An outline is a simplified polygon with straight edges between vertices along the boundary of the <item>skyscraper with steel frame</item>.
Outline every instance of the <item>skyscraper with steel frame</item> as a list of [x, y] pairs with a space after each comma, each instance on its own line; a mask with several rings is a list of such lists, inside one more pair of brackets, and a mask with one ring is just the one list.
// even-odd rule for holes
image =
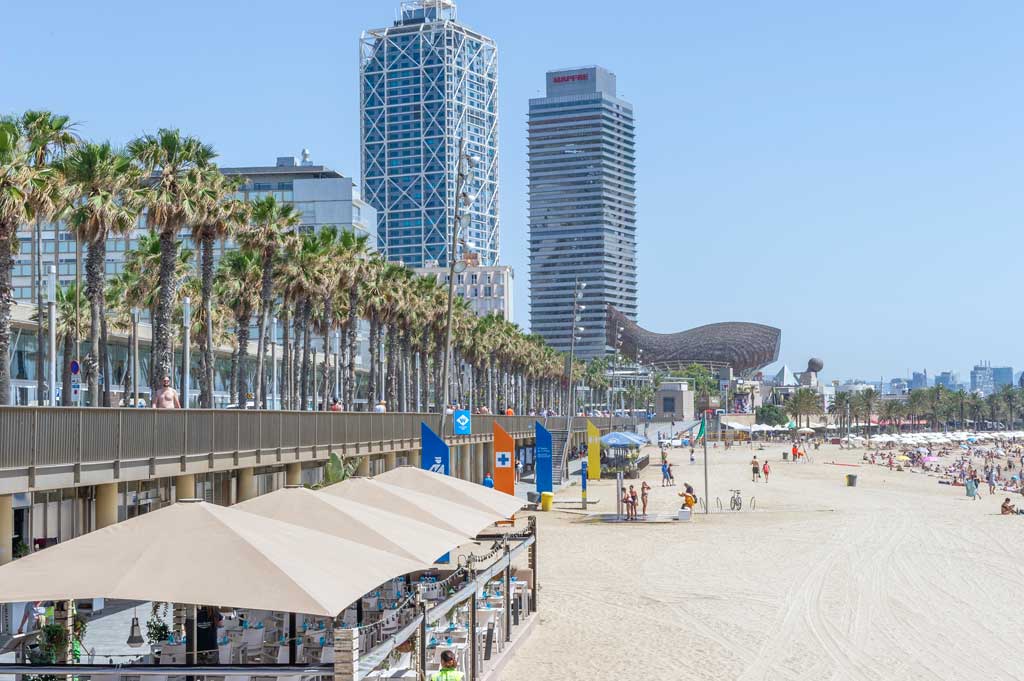
[[365, 31], [361, 40], [361, 105], [363, 198], [378, 211], [379, 246], [389, 259], [415, 267], [448, 263], [450, 234], [455, 207], [456, 177], [461, 142], [476, 161], [468, 188], [473, 203], [468, 208], [470, 221], [460, 234], [457, 256], [466, 251], [478, 253], [480, 265], [496, 265], [499, 249], [498, 102], [497, 48], [493, 40], [458, 23], [455, 3], [451, 0], [418, 0], [401, 4], [400, 16], [391, 27]]
[[635, 131], [632, 105], [617, 97], [615, 75], [599, 66], [547, 72], [547, 97], [530, 100], [528, 125], [529, 153], [530, 285], [531, 332], [542, 335], [552, 347], [567, 352], [570, 348], [575, 281], [585, 283], [580, 338], [575, 348], [579, 357], [590, 358], [610, 351], [606, 330], [610, 305], [631, 321], [637, 320], [635, 165]]

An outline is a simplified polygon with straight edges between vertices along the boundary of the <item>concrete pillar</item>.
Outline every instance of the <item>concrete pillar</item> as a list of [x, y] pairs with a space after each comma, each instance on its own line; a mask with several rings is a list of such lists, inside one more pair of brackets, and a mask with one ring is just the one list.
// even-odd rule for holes
[[243, 502], [251, 499], [257, 497], [257, 489], [254, 472], [254, 468], [245, 468], [237, 470], [237, 490], [236, 494], [237, 502]]
[[494, 473], [494, 442], [483, 442], [483, 473], [490, 473], [493, 477]]
[[335, 655], [333, 681], [355, 681], [358, 677], [359, 660], [360, 656], [359, 630], [354, 628], [336, 628], [334, 636], [334, 651]]
[[485, 470], [485, 443], [479, 442], [474, 446], [473, 469], [473, 473], [472, 480], [479, 483], [483, 479]]
[[13, 554], [14, 516], [12, 503], [13, 499], [11, 495], [0, 495], [0, 566], [9, 562], [13, 559]]
[[369, 477], [370, 473], [370, 455], [365, 455], [358, 458], [358, 466], [356, 471], [356, 475], [362, 477]]
[[465, 444], [460, 447], [460, 472], [459, 477], [464, 480], [472, 481], [472, 470], [471, 466], [472, 456], [472, 444]]
[[196, 498], [196, 491], [195, 476], [191, 474], [175, 476], [175, 492], [177, 500], [186, 499], [191, 499]]
[[397, 457], [395, 452], [385, 454], [385, 470], [388, 471], [392, 470], [397, 467]]
[[420, 449], [416, 449], [408, 451], [408, 461], [410, 466], [418, 468], [422, 468], [422, 454]]
[[302, 484], [302, 466], [300, 462], [286, 464], [286, 484], [290, 486]]
[[117, 523], [119, 502], [118, 483], [112, 483], [96, 485], [95, 512], [96, 529], [100, 529]]

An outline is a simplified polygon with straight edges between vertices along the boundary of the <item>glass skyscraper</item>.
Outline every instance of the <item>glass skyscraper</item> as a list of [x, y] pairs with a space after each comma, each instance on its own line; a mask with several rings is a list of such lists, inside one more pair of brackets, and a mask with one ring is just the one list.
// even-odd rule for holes
[[637, 314], [635, 164], [635, 131], [632, 105], [616, 96], [616, 76], [603, 68], [594, 66], [547, 72], [547, 97], [530, 100], [529, 120], [530, 309], [532, 332], [542, 335], [556, 350], [569, 351], [575, 281], [585, 283], [580, 339], [575, 352], [585, 359], [609, 352], [606, 318], [610, 305], [634, 322]]
[[363, 188], [365, 200], [378, 211], [379, 246], [389, 259], [415, 267], [448, 264], [448, 244], [453, 220], [460, 142], [477, 161], [467, 190], [473, 202], [466, 210], [472, 219], [460, 235], [459, 258], [464, 250], [478, 254], [480, 265], [496, 265], [499, 251], [498, 160], [498, 88], [497, 49], [493, 40], [458, 23], [455, 3], [450, 0], [419, 0], [402, 4], [399, 18], [391, 27], [366, 31], [361, 40], [361, 108]]

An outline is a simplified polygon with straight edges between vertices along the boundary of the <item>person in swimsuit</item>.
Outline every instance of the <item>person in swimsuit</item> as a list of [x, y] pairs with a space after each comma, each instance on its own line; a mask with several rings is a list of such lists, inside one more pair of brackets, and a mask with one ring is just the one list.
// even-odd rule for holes
[[646, 517], [648, 513], [647, 511], [648, 505], [649, 494], [651, 487], [648, 482], [644, 480], [641, 486], [641, 492], [642, 514]]

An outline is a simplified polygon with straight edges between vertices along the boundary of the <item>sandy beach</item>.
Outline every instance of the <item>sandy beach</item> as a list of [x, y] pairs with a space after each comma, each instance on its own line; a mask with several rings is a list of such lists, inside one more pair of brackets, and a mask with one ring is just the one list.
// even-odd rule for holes
[[[758, 452], [743, 448], [710, 450], [710, 498], [720, 497], [727, 509], [729, 488], [741, 488], [745, 500], [756, 495], [757, 511], [712, 513], [687, 524], [625, 524], [583, 523], [580, 515], [561, 511], [540, 515], [540, 626], [516, 653], [501, 677], [506, 681], [544, 679], [600, 681], [626, 679], [678, 680], [701, 679], [808, 681], [814, 680], [1023, 679], [1024, 616], [1019, 607], [1024, 588], [1024, 518], [999, 516], [1002, 493], [976, 501], [922, 473], [897, 472], [866, 465], [854, 469], [825, 462], [859, 463], [864, 450], [843, 451], [829, 445], [812, 454], [814, 463], [794, 464], [782, 461], [783, 443]], [[650, 511], [668, 513], [678, 508], [677, 488], [661, 488], [657, 462], [641, 474], [653, 484]], [[677, 484], [688, 480], [703, 497], [702, 458], [690, 466], [686, 449], [671, 453]], [[590, 499], [599, 499], [598, 512], [615, 510], [614, 481], [591, 482]], [[773, 465], [770, 483], [751, 483], [749, 462], [753, 452]], [[579, 499], [578, 486], [560, 492], [559, 499]], [[858, 473], [858, 487], [844, 487], [844, 475]]]

